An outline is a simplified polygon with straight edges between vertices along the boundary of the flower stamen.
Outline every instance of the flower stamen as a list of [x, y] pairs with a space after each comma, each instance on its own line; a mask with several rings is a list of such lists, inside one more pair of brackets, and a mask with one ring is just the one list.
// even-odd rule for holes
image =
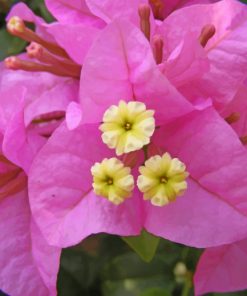
[[155, 60], [157, 64], [158, 65], [162, 63], [163, 57], [163, 49], [164, 45], [162, 37], [159, 35], [155, 35], [153, 38], [153, 52]]
[[202, 46], [202, 47], [206, 47], [206, 46], [208, 42], [215, 34], [216, 30], [215, 26], [211, 24], [208, 24], [206, 25], [202, 28], [201, 33], [199, 37], [199, 41]]
[[132, 124], [127, 122], [125, 125], [125, 127], [126, 131], [131, 130]]
[[150, 3], [153, 9], [154, 17], [157, 19], [163, 20], [162, 9], [163, 11], [164, 5], [161, 0], [149, 0]]
[[234, 112], [232, 113], [228, 116], [225, 118], [225, 120], [228, 124], [232, 124], [236, 122], [240, 119], [240, 114], [238, 112]]
[[167, 177], [161, 177], [160, 180], [161, 183], [166, 184], [168, 182]]
[[240, 141], [244, 144], [242, 145], [247, 145], [247, 135], [245, 136], [240, 137]]
[[151, 9], [150, 9], [149, 5], [145, 4], [140, 4], [138, 11], [140, 19], [140, 28], [141, 30], [144, 34], [146, 38], [150, 41], [150, 33], [151, 29], [150, 20]]

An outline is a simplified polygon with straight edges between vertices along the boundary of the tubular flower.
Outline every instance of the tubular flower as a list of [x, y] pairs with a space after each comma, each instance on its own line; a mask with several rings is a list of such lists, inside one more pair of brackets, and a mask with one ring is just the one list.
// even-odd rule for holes
[[103, 123], [100, 127], [100, 130], [103, 132], [102, 137], [103, 142], [110, 148], [116, 148], [116, 154], [119, 155], [133, 151], [139, 150], [145, 145], [149, 144], [150, 138], [153, 134], [155, 129], [154, 111], [150, 110], [146, 110], [145, 104], [138, 102], [132, 102], [126, 103], [121, 100], [118, 106], [113, 105], [106, 111], [103, 117]]
[[[145, 144], [146, 146], [143, 152], [148, 152], [150, 141], [155, 129], [154, 111], [146, 109], [146, 105], [141, 102], [128, 102], [120, 101], [118, 106], [114, 105], [109, 108], [104, 114], [102, 123], [99, 130], [103, 130], [102, 140], [110, 148], [116, 148], [116, 154], [120, 155], [124, 153], [141, 150]], [[150, 199], [153, 205], [162, 206], [168, 204], [170, 200], [175, 200], [178, 195], [182, 195], [185, 191], [188, 184], [184, 181], [187, 176], [185, 169], [185, 165], [176, 158], [172, 159], [170, 155], [166, 152], [162, 157], [158, 155], [154, 156], [145, 162], [145, 167], [140, 167], [139, 170], [142, 175], [138, 177], [138, 186], [141, 192], [144, 192], [144, 200]], [[90, 169], [93, 176], [93, 188], [95, 193], [99, 196], [105, 197], [114, 204], [118, 205], [131, 195], [134, 188], [134, 180], [130, 173], [130, 168], [124, 166], [122, 162], [115, 157], [110, 159], [104, 159], [101, 163], [97, 163]], [[129, 158], [128, 154], [124, 159], [126, 163]]]
[[117, 205], [123, 202], [126, 198], [130, 197], [134, 187], [134, 179], [130, 172], [130, 168], [124, 166], [122, 162], [116, 158], [112, 158], [110, 159], [105, 159], [100, 163], [95, 163], [91, 170], [93, 177], [93, 185], [94, 191], [97, 195], [105, 197], [109, 199], [113, 203]]
[[[77, 62], [74, 62], [76, 59], [74, 54], [69, 55], [63, 45], [61, 47], [56, 40], [56, 36], [60, 34], [52, 31], [53, 25], [48, 25], [40, 18], [34, 15], [32, 11], [23, 3], [19, 3], [12, 8], [7, 18], [7, 29], [9, 33], [31, 43], [26, 49], [28, 58], [31, 59], [35, 59], [35, 61], [29, 60], [26, 58], [13, 56], [5, 59], [5, 66], [12, 70], [23, 70], [29, 72], [46, 72], [54, 74], [58, 76], [67, 77], [78, 78], [80, 77], [81, 67]], [[35, 31], [27, 27], [26, 22], [34, 23], [37, 30]], [[82, 44], [81, 49], [85, 46]], [[67, 40], [67, 43], [72, 43]]]
[[145, 166], [141, 166], [138, 171], [142, 174], [138, 178], [137, 184], [140, 191], [144, 193], [144, 200], [151, 200], [152, 205], [161, 206], [165, 205], [174, 200], [179, 196], [183, 194], [187, 188], [187, 183], [185, 180], [188, 175], [185, 165], [181, 161], [176, 158], [172, 159], [168, 153], [166, 153], [161, 156], [157, 155], [150, 158], [145, 162]]
[[12, 32], [16, 34], [19, 33], [23, 33], [25, 29], [25, 27], [24, 23], [19, 17], [15, 16], [13, 16], [9, 21], [7, 25], [7, 27], [8, 31]]

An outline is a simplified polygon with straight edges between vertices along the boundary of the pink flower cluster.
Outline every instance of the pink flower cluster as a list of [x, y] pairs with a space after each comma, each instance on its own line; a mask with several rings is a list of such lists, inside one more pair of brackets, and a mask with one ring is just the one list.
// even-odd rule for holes
[[[26, 52], [18, 56], [7, 58], [0, 66], [0, 223], [0, 289], [11, 295], [56, 295], [56, 280], [61, 249], [78, 243], [89, 235], [102, 232], [124, 236], [138, 235], [144, 229], [157, 236], [190, 246], [208, 248], [201, 258], [194, 278], [196, 295], [212, 291], [231, 291], [247, 288], [247, 176], [246, 172], [247, 162], [247, 44], [246, 40], [247, 22], [247, 7], [236, 0], [208, 1], [131, 0], [70, 0], [68, 6], [65, 0], [46, 0], [46, 6], [58, 21], [47, 24], [22, 3], [13, 7], [7, 18], [7, 28], [10, 33], [29, 42]], [[163, 207], [157, 207], [143, 199], [143, 194], [135, 188], [132, 196], [119, 205], [115, 205], [93, 191], [91, 169], [94, 164], [116, 154], [103, 143], [99, 128], [105, 111], [113, 105], [118, 105], [121, 100], [128, 102], [135, 100], [144, 103], [147, 108], [155, 111], [156, 128], [147, 154], [154, 155], [154, 150], [166, 152], [182, 161], [189, 173], [188, 187], [183, 196]], [[131, 162], [135, 181], [138, 175], [137, 164], [144, 164], [144, 154], [130, 154], [121, 161]], [[28, 23], [35, 24], [35, 32], [28, 27]]]

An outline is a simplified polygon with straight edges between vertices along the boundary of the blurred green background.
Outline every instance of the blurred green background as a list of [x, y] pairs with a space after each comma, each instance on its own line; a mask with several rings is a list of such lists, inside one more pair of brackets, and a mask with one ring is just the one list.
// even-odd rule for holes
[[[156, 254], [150, 264], [144, 261], [119, 237], [107, 235], [97, 235], [89, 238], [79, 245], [69, 249], [64, 250], [62, 255], [58, 281], [58, 286], [59, 296], [184, 296], [193, 295], [192, 278], [199, 256], [203, 251], [176, 244], [163, 240], [160, 241]], [[22, 51], [26, 46], [25, 42], [11, 36], [5, 31], [5, 17], [11, 6], [19, 1], [14, 1], [0, 0], [0, 61], [7, 56], [16, 54]], [[32, 0], [28, 1], [24, 1], [29, 7], [48, 21], [52, 21], [52, 18], [45, 8], [43, 0]], [[208, 294], [211, 295], [247, 295], [247, 291], [225, 294]]]

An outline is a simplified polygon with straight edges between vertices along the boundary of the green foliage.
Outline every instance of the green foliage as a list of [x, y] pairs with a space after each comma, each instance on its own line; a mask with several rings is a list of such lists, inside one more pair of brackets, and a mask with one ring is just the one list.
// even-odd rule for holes
[[132, 237], [123, 237], [122, 239], [146, 262], [150, 262], [153, 258], [157, 249], [159, 242], [159, 238], [152, 235], [145, 231], [142, 231], [141, 235], [140, 236]]
[[[77, 246], [63, 251], [59, 275], [58, 286], [59, 296], [163, 296], [194, 296], [193, 289], [191, 285], [191, 279], [202, 250], [187, 247], [161, 239], [152, 260], [148, 263], [142, 260], [139, 254], [134, 253], [124, 241], [118, 237], [107, 235], [96, 235], [85, 240]], [[187, 266], [188, 274], [184, 283], [177, 282], [173, 272], [174, 268], [178, 262], [183, 262]], [[227, 296], [246, 295], [246, 292], [237, 292], [228, 294], [208, 294], [208, 296], [218, 296], [222, 295]], [[140, 240], [148, 241], [152, 236], [144, 234]]]

